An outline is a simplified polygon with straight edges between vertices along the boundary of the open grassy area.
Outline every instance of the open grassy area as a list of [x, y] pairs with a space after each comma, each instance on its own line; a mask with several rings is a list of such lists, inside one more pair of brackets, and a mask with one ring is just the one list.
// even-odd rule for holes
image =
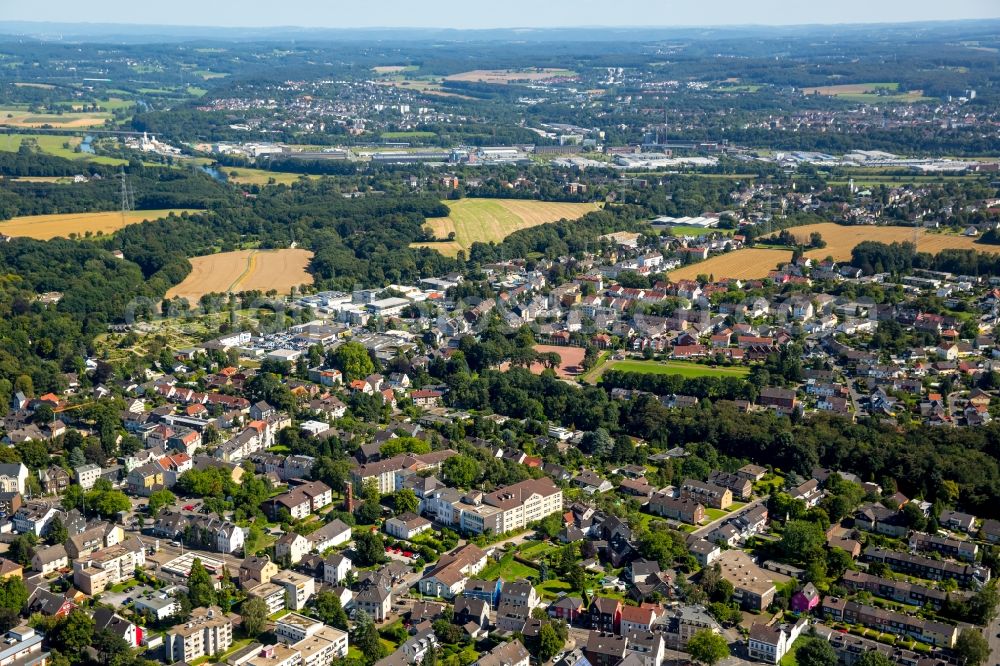
[[512, 581], [527, 578], [538, 574], [538, 569], [527, 566], [514, 560], [514, 553], [508, 553], [499, 560], [489, 563], [478, 576], [486, 580], [493, 580], [497, 578], [501, 578], [506, 581]]
[[126, 164], [127, 160], [96, 155], [90, 153], [76, 152], [75, 148], [82, 142], [82, 137], [38, 134], [1, 134], [0, 139], [0, 151], [9, 152], [14, 152], [18, 151], [23, 141], [32, 139], [43, 153], [70, 160], [89, 161], [101, 164], [115, 165]]
[[[222, 170], [232, 183], [263, 186], [270, 184], [281, 184], [290, 185], [300, 179], [304, 174], [281, 172], [276, 172], [260, 169], [240, 167], [231, 168], [222, 166]], [[319, 176], [305, 176], [314, 179]]]
[[686, 361], [658, 361], [636, 360], [613, 361], [609, 367], [615, 370], [653, 374], [677, 374], [688, 378], [701, 377], [746, 377], [749, 373], [749, 368], [740, 366], [724, 367], [714, 367]]
[[[580, 203], [546, 202], [527, 200], [484, 199], [467, 198], [456, 201], [445, 202], [450, 210], [449, 217], [429, 219], [424, 227], [442, 242], [414, 244], [418, 246], [429, 247], [449, 256], [454, 256], [460, 250], [467, 250], [476, 242], [499, 242], [516, 231], [564, 219], [578, 219], [587, 213], [598, 209], [598, 204]], [[455, 236], [453, 243], [446, 240], [452, 232]]]
[[519, 552], [523, 558], [533, 561], [537, 561], [545, 555], [558, 550], [558, 547], [548, 542], [533, 542], [529, 541], [521, 545]]

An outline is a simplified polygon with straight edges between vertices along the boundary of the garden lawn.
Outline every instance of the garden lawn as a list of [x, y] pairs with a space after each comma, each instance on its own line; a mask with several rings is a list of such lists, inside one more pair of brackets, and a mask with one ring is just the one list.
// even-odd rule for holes
[[557, 599], [566, 594], [572, 593], [572, 587], [570, 583], [556, 579], [550, 579], [536, 586], [536, 589], [542, 598], [553, 600]]
[[506, 581], [513, 581], [538, 575], [538, 569], [530, 567], [515, 561], [513, 553], [508, 553], [499, 560], [491, 563], [478, 575], [483, 579], [490, 580], [501, 578]]
[[705, 515], [709, 522], [711, 522], [728, 515], [728, 512], [720, 509], [708, 508], [707, 506], [705, 509]]

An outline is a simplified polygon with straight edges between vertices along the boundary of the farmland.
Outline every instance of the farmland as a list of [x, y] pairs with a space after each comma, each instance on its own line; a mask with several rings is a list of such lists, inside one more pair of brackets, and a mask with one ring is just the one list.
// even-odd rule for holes
[[204, 295], [210, 293], [223, 293], [256, 290], [266, 292], [273, 289], [280, 293], [288, 293], [292, 287], [312, 283], [313, 278], [306, 270], [313, 253], [303, 249], [282, 249], [278, 250], [241, 250], [191, 258], [192, 272], [181, 282], [166, 293], [168, 298], [178, 297], [187, 299], [191, 303], [195, 303]]
[[47, 240], [58, 237], [69, 237], [71, 233], [81, 237], [86, 235], [109, 234], [129, 225], [167, 217], [172, 213], [179, 214], [186, 211], [162, 209], [160, 210], [130, 211], [123, 216], [120, 211], [108, 212], [60, 214], [15, 217], [0, 223], [0, 233], [15, 237], [25, 237], [41, 240]]
[[928, 100], [923, 95], [923, 91], [917, 90], [899, 92], [899, 83], [893, 82], [876, 82], [872, 83], [846, 84], [823, 86], [803, 89], [803, 93], [808, 95], [815, 94], [835, 97], [849, 101], [876, 103], [880, 101], [889, 102], [916, 102]]
[[64, 129], [73, 129], [94, 127], [104, 125], [106, 121], [112, 118], [111, 112], [116, 109], [130, 104], [119, 99], [111, 99], [100, 103], [100, 109], [95, 111], [67, 111], [62, 113], [42, 112], [35, 112], [22, 105], [0, 106], [0, 126], [23, 128], [34, 128], [46, 126]]
[[865, 225], [847, 226], [830, 223], [824, 223], [794, 228], [789, 230], [800, 242], [807, 242], [811, 233], [819, 232], [828, 245], [824, 248], [807, 251], [806, 256], [816, 259], [821, 259], [831, 256], [839, 262], [851, 259], [851, 251], [858, 243], [867, 240], [885, 243], [900, 242], [912, 242], [916, 231], [918, 251], [934, 254], [946, 249], [968, 249], [986, 252], [1000, 252], [1000, 247], [979, 244], [975, 243], [976, 238], [963, 236], [951, 233], [933, 232], [920, 228], [893, 226], [871, 226]]
[[681, 267], [669, 273], [670, 280], [694, 279], [701, 274], [712, 276], [716, 279], [730, 278], [747, 279], [763, 278], [780, 263], [787, 262], [791, 255], [791, 251], [770, 249], [748, 248], [710, 257], [706, 260]]
[[516, 231], [564, 219], [578, 219], [587, 213], [598, 209], [597, 204], [588, 204], [495, 199], [464, 199], [446, 202], [451, 214], [445, 218], [429, 219], [425, 226], [437, 239], [447, 239], [450, 233], [455, 233], [455, 240], [416, 244], [434, 249], [448, 256], [455, 256], [459, 250], [467, 250], [476, 242], [499, 242]]
[[[847, 226], [830, 223], [822, 223], [793, 228], [789, 230], [800, 242], [807, 242], [811, 233], [819, 232], [826, 243], [826, 247], [806, 251], [806, 256], [813, 259], [823, 259], [830, 256], [837, 261], [851, 260], [851, 251], [858, 243], [867, 240], [885, 243], [900, 242], [913, 242], [915, 231], [918, 251], [934, 254], [947, 249], [975, 250], [986, 253], [1000, 253], [1000, 246], [984, 245], [975, 242], [977, 238], [911, 227], [858, 225]], [[711, 257], [704, 261], [688, 265], [673, 271], [669, 275], [672, 280], [693, 279], [702, 274], [719, 279], [727, 278], [750, 279], [767, 277], [767, 273], [791, 258], [791, 250], [756, 248], [747, 248]]]

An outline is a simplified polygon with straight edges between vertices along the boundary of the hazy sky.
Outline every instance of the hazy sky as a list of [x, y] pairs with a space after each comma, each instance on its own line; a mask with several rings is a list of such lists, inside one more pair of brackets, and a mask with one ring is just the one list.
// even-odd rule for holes
[[479, 28], [581, 26], [646, 26], [892, 22], [1000, 17], [999, 0], [792, 0], [489, 0], [376, 0], [369, 2], [354, 0], [173, 0], [46, 0], [42, 2], [20, 2], [0, 0], [0, 20], [256, 27], [267, 26], [348, 27], [426, 27]]

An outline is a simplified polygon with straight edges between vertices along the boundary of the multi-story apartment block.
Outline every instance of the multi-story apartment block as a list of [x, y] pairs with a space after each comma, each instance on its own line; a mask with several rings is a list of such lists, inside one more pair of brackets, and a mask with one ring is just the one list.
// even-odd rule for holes
[[195, 608], [188, 623], [171, 627], [164, 635], [164, 647], [167, 663], [179, 661], [189, 663], [201, 657], [224, 652], [233, 644], [233, 620], [235, 616], [225, 614], [216, 606], [205, 608]]
[[83, 558], [73, 561], [73, 582], [80, 590], [89, 595], [99, 594], [109, 587], [133, 577], [135, 569], [144, 567], [145, 561], [145, 547], [137, 538], [133, 537], [118, 545], [96, 551]]
[[366, 481], [374, 480], [381, 494], [387, 494], [399, 489], [406, 476], [405, 472], [411, 471], [421, 471], [429, 469], [437, 469], [447, 459], [457, 454], [449, 449], [423, 454], [404, 454], [384, 460], [362, 465], [352, 471], [352, 482], [359, 491]]

